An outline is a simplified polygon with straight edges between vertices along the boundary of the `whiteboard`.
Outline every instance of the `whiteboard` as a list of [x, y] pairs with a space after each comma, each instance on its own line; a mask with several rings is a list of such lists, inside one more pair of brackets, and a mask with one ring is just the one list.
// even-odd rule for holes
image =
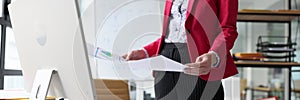
[[[155, 40], [160, 37], [162, 30], [162, 25], [163, 11], [162, 6], [165, 1], [157, 0], [95, 0], [95, 5], [96, 27], [96, 41], [95, 46], [102, 48], [115, 54], [123, 55], [129, 51], [136, 49], [139, 49]], [[114, 70], [114, 63], [110, 62], [100, 59], [96, 59], [97, 71], [97, 78], [114, 78], [118, 79], [122, 78], [118, 71]], [[151, 76], [151, 72], [146, 75]]]

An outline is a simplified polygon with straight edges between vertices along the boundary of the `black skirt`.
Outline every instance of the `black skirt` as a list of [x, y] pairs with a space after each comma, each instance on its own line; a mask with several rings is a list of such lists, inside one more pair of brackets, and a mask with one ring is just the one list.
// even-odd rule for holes
[[[157, 100], [210, 100], [224, 100], [224, 92], [223, 87], [221, 81], [207, 81], [203, 80], [197, 76], [189, 75], [182, 73], [178, 72], [158, 71], [154, 71], [155, 83], [155, 96]], [[160, 52], [160, 55], [162, 55], [175, 61], [179, 62], [183, 64], [190, 63], [189, 53], [188, 52], [187, 45], [184, 43], [165, 43]]]

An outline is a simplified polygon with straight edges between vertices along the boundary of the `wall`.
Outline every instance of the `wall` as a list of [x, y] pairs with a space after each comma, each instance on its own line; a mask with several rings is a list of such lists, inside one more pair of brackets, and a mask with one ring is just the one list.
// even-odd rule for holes
[[[145, 45], [155, 40], [159, 37], [161, 33], [162, 21], [161, 2], [163, 1], [157, 0], [126, 0], [95, 0], [96, 28], [96, 39], [95, 46], [105, 49], [105, 50], [113, 52], [113, 54], [122, 55], [133, 49], [139, 49]], [[114, 62], [106, 61], [102, 59], [96, 59], [97, 69], [98, 73], [97, 74], [97, 78], [122, 78], [118, 74], [114, 68]]]

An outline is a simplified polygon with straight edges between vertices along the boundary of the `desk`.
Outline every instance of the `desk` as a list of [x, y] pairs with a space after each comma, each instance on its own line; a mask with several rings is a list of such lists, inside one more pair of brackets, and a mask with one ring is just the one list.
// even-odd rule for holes
[[[24, 90], [0, 90], [0, 100], [29, 100], [30, 94]], [[55, 100], [55, 97], [51, 96], [49, 96], [48, 95], [47, 100]]]
[[288, 94], [288, 100], [291, 100], [291, 76], [292, 70], [291, 72], [292, 67], [300, 67], [300, 63], [294, 62], [257, 62], [259, 61], [255, 62], [256, 61], [250, 62], [246, 62], [238, 61], [234, 63], [237, 65], [235, 66], [240, 67], [247, 67], [262, 68], [287, 68], [288, 70], [288, 74], [289, 72], [288, 77], [289, 77], [288, 80], [288, 85], [287, 87], [289, 88], [285, 88], [285, 91], [289, 91]]

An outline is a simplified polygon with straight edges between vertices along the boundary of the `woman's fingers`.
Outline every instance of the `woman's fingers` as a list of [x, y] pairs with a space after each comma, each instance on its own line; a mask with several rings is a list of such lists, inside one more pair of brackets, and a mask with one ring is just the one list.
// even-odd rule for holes
[[211, 71], [205, 68], [185, 68], [184, 71], [184, 73], [191, 75], [199, 76], [200, 75], [206, 75]]
[[142, 50], [134, 50], [132, 51], [131, 51], [124, 55], [122, 57], [127, 60], [137, 60], [141, 59], [146, 58], [146, 55], [144, 51]]
[[200, 71], [195, 69], [187, 68], [185, 68], [184, 71], [185, 74], [193, 75], [197, 76], [200, 75]]
[[126, 60], [133, 60], [134, 56], [134, 52], [132, 51], [133, 52], [129, 52], [126, 58]]
[[123, 59], [127, 59], [128, 54], [124, 54], [122, 57]]
[[200, 65], [202, 64], [198, 62], [196, 63], [190, 63], [185, 65], [187, 66], [189, 66], [184, 69], [184, 73], [192, 75], [197, 75], [195, 76], [201, 75], [205, 75], [209, 73], [210, 71], [210, 67]]

